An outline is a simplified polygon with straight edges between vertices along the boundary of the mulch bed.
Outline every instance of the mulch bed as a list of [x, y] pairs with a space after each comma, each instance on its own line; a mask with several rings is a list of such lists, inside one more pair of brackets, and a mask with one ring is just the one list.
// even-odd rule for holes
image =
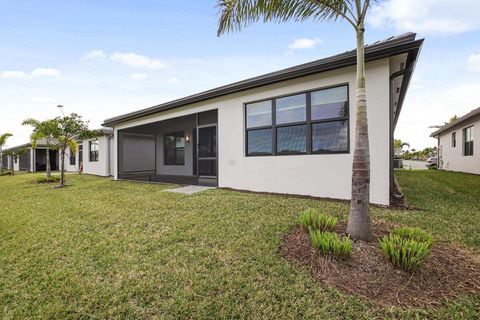
[[[395, 226], [381, 221], [373, 223], [372, 229], [376, 239], [371, 242], [355, 241], [352, 252], [349, 258], [342, 259], [323, 255], [311, 246], [308, 233], [299, 227], [284, 236], [280, 250], [286, 260], [309, 269], [313, 277], [334, 287], [344, 293], [358, 295], [383, 306], [409, 307], [410, 306], [423, 308], [430, 307], [437, 307], [447, 300], [453, 300], [464, 294], [480, 294], [480, 258], [467, 250], [442, 242], [436, 242], [430, 255], [421, 267], [413, 274], [396, 269], [386, 258], [381, 251], [378, 244], [378, 239], [389, 233]], [[345, 234], [346, 222], [339, 222], [336, 231], [340, 234]]]

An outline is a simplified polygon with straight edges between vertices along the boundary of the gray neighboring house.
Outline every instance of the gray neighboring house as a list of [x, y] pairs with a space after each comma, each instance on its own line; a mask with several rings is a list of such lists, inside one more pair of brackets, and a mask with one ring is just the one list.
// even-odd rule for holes
[[[356, 50], [347, 52], [227, 85], [127, 114], [107, 119], [103, 125], [114, 129], [113, 172], [115, 179], [125, 179], [207, 185], [263, 192], [293, 194], [350, 200], [355, 123]], [[371, 178], [370, 199], [375, 204], [388, 205], [393, 187], [393, 135], [423, 41], [412, 32], [368, 45], [365, 49], [370, 143]]]
[[439, 168], [445, 170], [463, 172], [467, 173], [480, 174], [480, 150], [479, 145], [475, 146], [475, 131], [480, 133], [480, 108], [478, 108], [457, 119], [455, 122], [447, 124], [431, 134], [431, 136], [438, 139], [438, 158]]
[[46, 170], [46, 153], [49, 152], [50, 158], [50, 165], [52, 170], [58, 170], [59, 166], [59, 155], [58, 150], [53, 150], [49, 149], [44, 141], [39, 141], [35, 148], [32, 147], [31, 143], [27, 143], [4, 149], [3, 152], [13, 150], [26, 149], [25, 153], [16, 158], [3, 154], [2, 159], [3, 167], [11, 170], [13, 166], [15, 171], [41, 172]]

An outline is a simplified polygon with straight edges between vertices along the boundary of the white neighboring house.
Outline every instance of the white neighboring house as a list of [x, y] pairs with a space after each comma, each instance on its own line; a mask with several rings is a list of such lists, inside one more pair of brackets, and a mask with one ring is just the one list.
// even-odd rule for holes
[[[79, 147], [76, 153], [72, 154], [68, 148], [66, 149], [65, 168], [67, 172], [78, 172], [83, 168], [83, 173], [101, 176], [109, 176], [113, 175], [112, 171], [113, 165], [113, 130], [106, 128], [101, 129], [102, 135], [89, 139], [77, 140]], [[29, 143], [12, 147], [4, 150], [5, 151], [26, 148], [27, 152], [21, 155], [17, 159], [4, 155], [2, 159], [4, 167], [10, 169], [14, 166], [15, 171], [42, 172], [46, 171], [46, 157], [47, 147], [43, 141], [40, 141], [34, 149]], [[52, 172], [60, 170], [60, 162], [59, 151], [50, 149], [50, 163]]]
[[438, 139], [438, 158], [439, 168], [444, 170], [480, 174], [480, 150], [479, 145], [475, 146], [474, 134], [480, 132], [480, 108], [478, 108], [457, 119], [455, 122], [447, 124], [430, 135]]
[[101, 176], [109, 176], [113, 175], [112, 171], [113, 167], [113, 159], [112, 155], [113, 151], [113, 130], [106, 128], [101, 128], [102, 135], [100, 136], [88, 139], [78, 140], [78, 151], [74, 154], [67, 148], [65, 160], [65, 167], [68, 172], [79, 172], [81, 169], [85, 174], [89, 174]]
[[[138, 111], [105, 120], [103, 126], [114, 128], [114, 179], [125, 179], [207, 185], [263, 192], [293, 194], [350, 200], [355, 127], [356, 50], [348, 52], [231, 84]], [[366, 69], [371, 172], [370, 198], [372, 203], [388, 206], [393, 185], [393, 134], [423, 40], [411, 32], [366, 46]]]

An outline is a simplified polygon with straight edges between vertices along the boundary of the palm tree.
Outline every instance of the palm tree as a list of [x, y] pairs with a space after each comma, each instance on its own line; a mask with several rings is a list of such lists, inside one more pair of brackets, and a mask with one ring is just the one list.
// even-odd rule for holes
[[355, 143], [352, 168], [352, 189], [349, 220], [348, 222], [347, 231], [353, 238], [366, 240], [371, 238], [371, 224], [369, 208], [370, 178], [370, 163], [366, 95], [364, 34], [365, 30], [365, 19], [371, 0], [218, 0], [218, 6], [220, 10], [220, 15], [217, 35], [221, 35], [227, 32], [238, 31], [252, 23], [261, 20], [265, 22], [278, 22], [295, 21], [302, 22], [308, 19], [319, 21], [327, 21], [346, 20], [353, 28], [356, 35], [357, 62], [356, 67], [356, 83], [357, 81]]
[[32, 118], [30, 118], [23, 121], [21, 125], [29, 125], [33, 127], [32, 133], [30, 137], [32, 148], [36, 148], [38, 141], [42, 140], [47, 145], [46, 152], [46, 177], [51, 178], [50, 150], [53, 143], [51, 140], [50, 135], [50, 128], [48, 127], [46, 122], [42, 122]]
[[13, 135], [10, 133], [5, 133], [0, 135], [0, 171], [3, 170], [3, 157], [2, 148], [5, 146], [6, 142], [7, 139]]
[[394, 145], [395, 155], [401, 155], [402, 152], [404, 147], [410, 147], [409, 143], [403, 141], [399, 139], [395, 139], [394, 141]]

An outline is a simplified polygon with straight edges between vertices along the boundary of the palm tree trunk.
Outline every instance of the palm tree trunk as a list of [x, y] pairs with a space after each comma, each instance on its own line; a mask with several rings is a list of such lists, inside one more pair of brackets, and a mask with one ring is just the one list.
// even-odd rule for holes
[[347, 229], [348, 234], [355, 239], [369, 240], [371, 237], [371, 224], [369, 210], [370, 172], [369, 143], [368, 136], [367, 106], [366, 102], [365, 75], [364, 29], [363, 26], [359, 26], [356, 31], [357, 43], [357, 82], [355, 144], [353, 157], [352, 172], [352, 190], [350, 212]]
[[65, 167], [65, 148], [62, 148], [61, 151], [60, 168], [60, 186], [63, 187], [65, 186], [65, 169], [64, 171]]
[[50, 151], [48, 147], [46, 150], [46, 176], [47, 178], [51, 178], [51, 173], [50, 156], [49, 151]]

